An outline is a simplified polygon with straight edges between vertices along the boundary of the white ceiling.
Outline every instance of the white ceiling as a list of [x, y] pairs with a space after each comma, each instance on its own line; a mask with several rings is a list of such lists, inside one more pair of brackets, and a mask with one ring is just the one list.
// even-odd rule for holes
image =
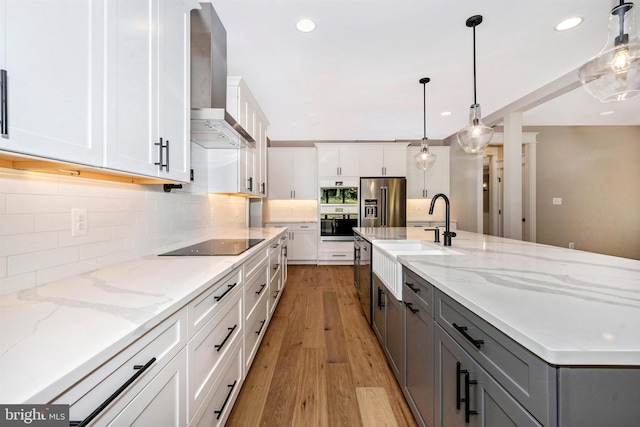
[[[227, 31], [229, 75], [243, 76], [270, 122], [270, 140], [392, 140], [421, 139], [423, 130], [423, 91], [418, 79], [429, 76], [432, 82], [427, 85], [427, 136], [431, 139], [444, 139], [466, 125], [469, 107], [473, 100], [472, 67], [472, 29], [465, 26], [467, 17], [482, 14], [485, 21], [476, 29], [478, 80], [478, 100], [485, 116], [576, 69], [603, 48], [607, 34], [607, 17], [614, 0], [307, 0], [211, 0]], [[602, 104], [579, 89], [524, 113], [524, 125], [597, 125], [640, 124], [640, 97], [622, 103]], [[575, 15], [584, 17], [583, 25], [566, 32], [555, 32], [553, 27], [563, 19]], [[296, 20], [304, 17], [313, 19], [317, 25], [315, 32], [304, 34], [295, 29]], [[610, 109], [616, 113], [605, 116], [599, 114]], [[451, 111], [450, 117], [441, 116], [442, 111]]]

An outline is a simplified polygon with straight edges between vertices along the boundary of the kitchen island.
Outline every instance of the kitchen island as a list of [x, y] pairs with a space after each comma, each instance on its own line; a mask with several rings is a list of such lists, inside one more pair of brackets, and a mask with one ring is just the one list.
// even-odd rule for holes
[[[286, 241], [286, 230], [273, 228], [223, 229], [215, 234], [161, 248], [155, 254], [0, 297], [0, 403], [71, 404], [71, 415], [83, 419], [136, 371], [148, 370], [108, 407], [98, 424], [113, 422], [117, 425], [129, 425], [149, 407], [152, 419], [141, 418], [143, 425], [186, 425], [192, 420], [203, 420], [215, 413], [205, 402], [214, 402], [221, 422], [227, 415], [266, 328], [283, 285], [280, 267]], [[163, 252], [211, 239], [264, 239], [238, 256], [156, 256]], [[226, 373], [234, 377], [233, 395], [227, 394]], [[159, 407], [150, 406], [155, 396], [161, 396]]]
[[[636, 403], [640, 397], [640, 286], [640, 261], [633, 260], [459, 231], [451, 247], [456, 254], [442, 255], [399, 255], [398, 259], [405, 268], [405, 281], [415, 288], [407, 273], [432, 288], [431, 306], [433, 323], [433, 352], [435, 372], [431, 386], [435, 389], [436, 425], [447, 418], [437, 394], [445, 375], [437, 369], [447, 364], [443, 355], [449, 352], [438, 337], [460, 341], [461, 355], [470, 355], [472, 361], [492, 365], [481, 367], [496, 378], [515, 383], [513, 390], [502, 382], [497, 382], [535, 416], [531, 425], [599, 425], [597, 420], [609, 420], [611, 425], [631, 425], [623, 422], [640, 419], [640, 411]], [[411, 240], [434, 241], [433, 232], [414, 228], [356, 228], [355, 232], [375, 244], [383, 240]], [[496, 351], [504, 364], [514, 354], [524, 379], [520, 382], [509, 375], [509, 371], [496, 360]], [[535, 409], [529, 409], [527, 401], [535, 391], [531, 383], [546, 377], [537, 387], [548, 394], [546, 402], [534, 402]], [[485, 394], [478, 392], [473, 405], [480, 414], [489, 400]], [[470, 323], [462, 328], [447, 319], [452, 317]], [[500, 343], [499, 350], [491, 350], [491, 343]], [[408, 342], [419, 337], [406, 336]], [[413, 293], [405, 288], [408, 297]], [[461, 404], [466, 400], [458, 395]]]

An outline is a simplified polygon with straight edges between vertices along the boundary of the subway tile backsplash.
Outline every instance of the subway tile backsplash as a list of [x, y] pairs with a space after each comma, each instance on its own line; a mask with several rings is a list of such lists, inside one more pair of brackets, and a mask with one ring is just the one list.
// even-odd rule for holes
[[[60, 176], [0, 168], [0, 295], [25, 289], [154, 253], [213, 232], [218, 228], [246, 226], [247, 217], [247, 199], [234, 196], [190, 193], [189, 188], [200, 189], [186, 184], [184, 191], [163, 192], [161, 185], [137, 185]], [[71, 208], [87, 208], [88, 232], [85, 236], [71, 236]]]

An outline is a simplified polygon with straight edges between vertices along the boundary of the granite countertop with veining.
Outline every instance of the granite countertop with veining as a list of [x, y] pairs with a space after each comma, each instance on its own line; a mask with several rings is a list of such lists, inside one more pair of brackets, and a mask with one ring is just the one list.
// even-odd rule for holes
[[[452, 248], [462, 255], [398, 256], [400, 262], [434, 285], [438, 289], [452, 298], [545, 361], [554, 365], [640, 366], [640, 261], [461, 231], [457, 231], [457, 237], [453, 238]], [[357, 232], [375, 244], [376, 240], [397, 239], [433, 241], [433, 233], [417, 228], [355, 228]]]
[[254, 228], [250, 229], [229, 229], [170, 247], [160, 248], [158, 254], [212, 238], [264, 238], [263, 242], [238, 256], [174, 256], [162, 257], [151, 255], [44, 285], [0, 297], [0, 402], [4, 404], [15, 403], [48, 403], [61, 391], [69, 387], [166, 318], [183, 307], [213, 284], [265, 247], [284, 230], [277, 228]]

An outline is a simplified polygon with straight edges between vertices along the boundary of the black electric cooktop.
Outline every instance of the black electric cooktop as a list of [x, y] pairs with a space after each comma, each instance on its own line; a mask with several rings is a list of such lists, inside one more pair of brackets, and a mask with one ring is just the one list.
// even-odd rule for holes
[[250, 248], [263, 241], [265, 239], [212, 239], [159, 255], [162, 256], [225, 256], [238, 255], [244, 252]]

